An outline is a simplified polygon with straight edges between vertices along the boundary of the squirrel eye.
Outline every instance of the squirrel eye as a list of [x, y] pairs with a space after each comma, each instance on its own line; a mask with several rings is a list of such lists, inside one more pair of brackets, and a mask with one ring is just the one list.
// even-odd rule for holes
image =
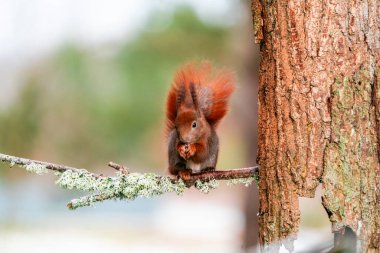
[[197, 126], [197, 124], [195, 120], [192, 124], [192, 128], [196, 128]]

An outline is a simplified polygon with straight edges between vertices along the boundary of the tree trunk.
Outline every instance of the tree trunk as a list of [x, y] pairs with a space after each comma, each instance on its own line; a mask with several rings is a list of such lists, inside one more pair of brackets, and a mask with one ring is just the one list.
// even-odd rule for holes
[[[380, 186], [379, 151], [380, 126], [380, 18], [380, 0], [359, 0], [355, 1], [341, 0], [309, 0], [305, 1], [287, 0], [253, 0], [252, 8], [255, 39], [261, 46], [262, 57], [259, 76], [258, 162], [260, 167], [259, 197], [260, 201], [259, 224], [259, 239], [263, 250], [277, 252], [282, 243], [291, 250], [298, 231], [300, 216], [298, 197], [313, 197], [317, 186], [322, 182], [324, 191], [323, 202], [332, 224], [333, 233], [338, 234], [348, 226], [356, 235], [359, 241], [355, 244], [359, 252], [368, 252], [380, 248]], [[335, 243], [339, 243], [338, 236]]]

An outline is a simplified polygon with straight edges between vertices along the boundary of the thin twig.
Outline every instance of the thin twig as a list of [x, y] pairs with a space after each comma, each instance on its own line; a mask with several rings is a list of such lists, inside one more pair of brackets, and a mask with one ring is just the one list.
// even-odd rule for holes
[[45, 166], [46, 168], [47, 169], [55, 171], [62, 172], [69, 170], [74, 171], [80, 171], [80, 169], [64, 165], [61, 165], [42, 161], [34, 160], [12, 156], [0, 153], [0, 161], [10, 163], [11, 165], [15, 164], [16, 165], [24, 166], [32, 164], [37, 164]]
[[124, 166], [113, 162], [109, 162], [108, 165], [110, 167], [115, 169], [119, 171], [124, 175], [128, 175], [129, 173], [128, 169]]

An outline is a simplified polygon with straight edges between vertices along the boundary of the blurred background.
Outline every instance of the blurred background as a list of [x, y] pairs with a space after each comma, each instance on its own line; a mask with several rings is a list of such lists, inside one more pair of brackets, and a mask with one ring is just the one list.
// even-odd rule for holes
[[[259, 59], [259, 48], [253, 42], [249, 1], [237, 0], [142, 0], [138, 1], [128, 0], [1, 0], [0, 5], [0, 152], [7, 154], [68, 165], [110, 175], [114, 172], [106, 166], [109, 160], [126, 165], [136, 172], [150, 171], [163, 174], [167, 165], [164, 132], [164, 109], [166, 94], [177, 66], [192, 60], [208, 59], [218, 67], [226, 67], [235, 71], [238, 87], [233, 96], [231, 110], [218, 130], [221, 141], [218, 168], [248, 167], [256, 164], [257, 78]], [[150, 200], [140, 199], [133, 202], [107, 202], [74, 211], [67, 211], [66, 202], [85, 193], [59, 189], [54, 184], [55, 177], [51, 174], [40, 176], [29, 174], [22, 169], [0, 164], [0, 253], [37, 252], [138, 252], [256, 252], [258, 199], [256, 185], [246, 188], [242, 186], [228, 187], [224, 185], [207, 195], [191, 190], [186, 191], [183, 197], [169, 195]], [[314, 199], [302, 200], [302, 230], [295, 249], [302, 250], [330, 239], [328, 220], [320, 204], [320, 194]]]

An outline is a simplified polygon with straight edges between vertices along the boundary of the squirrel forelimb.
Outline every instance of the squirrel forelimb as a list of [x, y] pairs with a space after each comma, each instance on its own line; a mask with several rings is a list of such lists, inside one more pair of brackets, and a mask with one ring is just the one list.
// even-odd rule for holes
[[195, 155], [196, 151], [196, 145], [194, 144], [180, 144], [177, 146], [177, 150], [179, 154], [183, 159], [188, 160]]

